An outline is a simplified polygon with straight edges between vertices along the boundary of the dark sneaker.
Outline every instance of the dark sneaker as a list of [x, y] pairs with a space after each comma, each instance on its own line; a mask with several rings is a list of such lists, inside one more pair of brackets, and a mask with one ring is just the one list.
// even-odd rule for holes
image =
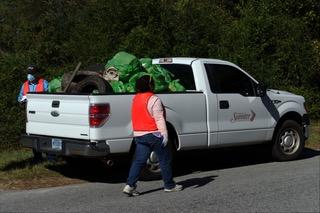
[[128, 185], [126, 185], [123, 190], [123, 193], [127, 194], [129, 196], [137, 196], [141, 194], [137, 191], [136, 192], [136, 187], [131, 187]]
[[169, 189], [165, 188], [164, 191], [167, 192], [175, 192], [180, 191], [184, 188], [182, 187], [184, 186], [176, 184], [175, 187]]

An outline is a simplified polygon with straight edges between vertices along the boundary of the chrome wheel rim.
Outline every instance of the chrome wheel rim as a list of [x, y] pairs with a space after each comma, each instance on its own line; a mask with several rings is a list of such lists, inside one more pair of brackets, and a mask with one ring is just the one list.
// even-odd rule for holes
[[280, 147], [283, 152], [284, 153], [288, 155], [294, 154], [298, 149], [300, 145], [301, 140], [300, 139], [299, 133], [296, 130], [292, 129], [287, 129], [283, 131], [280, 137]]
[[160, 170], [159, 161], [157, 156], [155, 152], [153, 151], [152, 151], [147, 161], [147, 166], [150, 171], [154, 172], [158, 172]]

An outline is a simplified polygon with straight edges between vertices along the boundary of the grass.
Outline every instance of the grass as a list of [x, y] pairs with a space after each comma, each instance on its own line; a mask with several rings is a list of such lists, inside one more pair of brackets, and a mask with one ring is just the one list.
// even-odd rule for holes
[[312, 122], [311, 120], [310, 131], [310, 135], [307, 141], [306, 142], [306, 147], [318, 150], [320, 150], [320, 120], [313, 120]]
[[31, 150], [27, 149], [21, 149], [17, 150], [9, 150], [0, 152], [0, 189], [27, 189], [45, 187], [56, 186], [68, 184], [73, 183], [77, 183], [81, 182], [80, 180], [69, 178], [64, 177], [63, 175], [56, 171], [48, 169], [50, 166], [59, 164], [62, 165], [66, 163], [62, 161], [53, 163], [48, 161], [39, 162], [35, 162], [32, 157], [33, 155]]
[[[89, 162], [88, 160], [75, 164], [68, 164], [62, 160], [55, 162], [44, 161], [42, 162], [35, 162], [32, 157], [33, 155], [31, 149], [19, 149], [17, 150], [6, 150], [0, 152], [0, 189], [27, 189], [56, 186], [86, 182], [105, 181], [110, 175], [114, 174], [114, 171], [109, 171], [95, 162]], [[311, 122], [310, 131], [310, 136], [306, 143], [306, 147], [317, 150], [320, 150], [320, 120]], [[122, 180], [127, 174], [118, 173], [119, 177], [111, 177], [111, 181], [117, 180], [126, 181]]]

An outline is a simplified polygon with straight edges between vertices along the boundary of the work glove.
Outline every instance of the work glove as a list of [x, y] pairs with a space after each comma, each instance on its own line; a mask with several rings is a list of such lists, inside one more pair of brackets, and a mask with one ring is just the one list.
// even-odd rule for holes
[[162, 135], [162, 146], [165, 147], [167, 145], [168, 141], [168, 135]]
[[25, 96], [23, 96], [20, 101], [21, 102], [27, 102], [27, 97]]
[[164, 134], [163, 135], [159, 132], [154, 133], [152, 134], [160, 139], [162, 139], [161, 142], [162, 147], [165, 147], [167, 145], [168, 141], [168, 135]]

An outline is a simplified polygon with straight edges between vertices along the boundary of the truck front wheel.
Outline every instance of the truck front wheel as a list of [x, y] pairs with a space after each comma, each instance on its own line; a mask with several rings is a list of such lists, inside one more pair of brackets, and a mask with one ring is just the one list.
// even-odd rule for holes
[[300, 154], [302, 151], [304, 147], [304, 139], [302, 130], [302, 126], [297, 123], [296, 121], [291, 120], [287, 120], [283, 122], [283, 123], [280, 127], [275, 134], [275, 136], [273, 142], [272, 152], [272, 156], [275, 160], [282, 161], [287, 161], [296, 159]]

